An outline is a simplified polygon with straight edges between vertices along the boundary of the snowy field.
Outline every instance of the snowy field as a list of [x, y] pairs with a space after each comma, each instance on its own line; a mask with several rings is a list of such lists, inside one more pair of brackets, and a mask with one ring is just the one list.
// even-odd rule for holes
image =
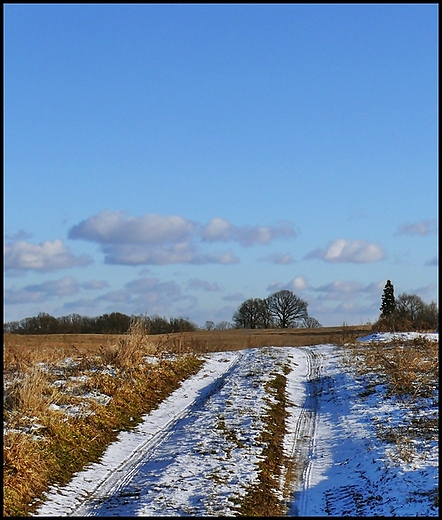
[[[438, 484], [438, 438], [414, 439], [407, 462], [398, 457], [392, 444], [375, 435], [380, 423], [399, 427], [410, 412], [405, 401], [385, 397], [382, 387], [363, 397], [364, 381], [350, 372], [341, 361], [340, 347], [329, 344], [304, 347], [267, 347], [205, 355], [206, 363], [197, 375], [190, 378], [131, 432], [122, 432], [117, 441], [108, 448], [101, 460], [77, 474], [67, 486], [53, 488], [34, 516], [238, 516], [238, 500], [258, 477], [258, 461], [263, 460], [264, 444], [259, 440], [269, 396], [265, 391], [264, 384], [289, 364], [286, 392], [290, 402], [284, 448], [288, 460], [294, 462], [295, 475], [289, 478], [289, 468], [283, 468], [279, 493], [281, 499], [287, 506], [288, 516], [439, 516], [431, 495]], [[371, 343], [388, 340], [392, 335], [378, 334], [359, 339], [369, 348]], [[434, 406], [421, 407], [421, 414], [438, 414]], [[438, 341], [438, 333], [428, 338]]]

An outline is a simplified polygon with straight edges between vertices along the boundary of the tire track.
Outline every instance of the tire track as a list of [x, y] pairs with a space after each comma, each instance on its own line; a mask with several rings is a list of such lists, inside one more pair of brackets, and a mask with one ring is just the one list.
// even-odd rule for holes
[[[307, 353], [308, 380], [306, 396], [302, 411], [299, 415], [296, 433], [298, 437], [295, 451], [298, 467], [298, 479], [294, 484], [293, 502], [288, 511], [289, 516], [399, 516], [414, 516], [418, 510], [415, 503], [419, 487], [412, 482], [419, 476], [428, 483], [428, 477], [417, 465], [414, 469], [410, 463], [405, 472], [403, 466], [390, 458], [385, 445], [377, 436], [372, 418], [376, 416], [376, 407], [384, 406], [384, 399], [375, 395], [371, 403], [361, 399], [361, 392], [364, 387], [341, 364], [338, 349], [331, 345], [313, 348], [321, 357]], [[437, 506], [432, 505], [429, 499], [422, 511], [435, 511]]]
[[306, 396], [295, 424], [293, 444], [289, 456], [289, 466], [286, 474], [285, 491], [289, 509], [289, 516], [298, 516], [300, 509], [304, 511], [306, 496], [302, 491], [308, 488], [311, 478], [312, 465], [310, 461], [314, 449], [316, 428], [318, 417], [318, 397], [322, 391], [322, 355], [317, 353], [312, 347], [302, 347], [301, 349], [306, 355]]

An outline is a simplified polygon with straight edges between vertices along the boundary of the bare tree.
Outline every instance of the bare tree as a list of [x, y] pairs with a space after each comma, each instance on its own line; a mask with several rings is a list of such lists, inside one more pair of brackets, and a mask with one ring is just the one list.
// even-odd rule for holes
[[233, 320], [237, 328], [253, 329], [262, 328], [270, 328], [271, 318], [266, 301], [258, 298], [250, 298], [242, 303], [239, 307], [237, 312], [233, 315]]
[[280, 328], [294, 328], [300, 326], [308, 316], [307, 309], [308, 303], [295, 295], [292, 291], [286, 290], [281, 290], [271, 295], [267, 298], [268, 306], [275, 323]]
[[396, 301], [396, 309], [399, 317], [403, 317], [412, 321], [416, 321], [419, 316], [424, 310], [425, 304], [421, 298], [418, 295], [402, 293], [398, 297]]
[[306, 328], [319, 328], [323, 326], [321, 324], [316, 318], [312, 317], [309, 316], [303, 320], [303, 324], [302, 326]]
[[421, 327], [426, 330], [434, 330], [438, 331], [439, 317], [438, 307], [435, 302], [431, 302], [430, 304], [426, 305], [422, 314], [422, 322]]
[[205, 322], [205, 329], [209, 331], [215, 329], [215, 323], [213, 321], [209, 320]]
[[[402, 293], [395, 299], [394, 310], [388, 315], [383, 311], [375, 325], [379, 330], [400, 330], [404, 331], [411, 330], [438, 330], [439, 315], [437, 306], [434, 301], [427, 305], [419, 296], [412, 294]], [[384, 309], [381, 307], [381, 311]]]
[[215, 330], [227, 330], [232, 328], [232, 324], [230, 322], [226, 321], [221, 321], [215, 324]]

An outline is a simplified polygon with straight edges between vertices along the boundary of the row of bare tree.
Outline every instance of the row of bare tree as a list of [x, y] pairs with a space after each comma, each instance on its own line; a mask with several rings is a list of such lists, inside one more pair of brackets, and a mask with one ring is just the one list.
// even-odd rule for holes
[[303, 328], [301, 327], [316, 328], [321, 327], [321, 324], [314, 318], [309, 316], [307, 311], [308, 303], [289, 290], [280, 290], [263, 299], [257, 298], [251, 298], [243, 302], [233, 316], [233, 321], [235, 328], [254, 329], [281, 328]]
[[133, 321], [142, 321], [147, 332], [151, 334], [159, 334], [177, 332], [192, 331], [197, 330], [197, 325], [184, 318], [172, 318], [168, 319], [157, 316], [129, 316], [118, 312], [114, 312], [96, 317], [90, 317], [73, 314], [56, 318], [46, 313], [40, 313], [35, 317], [29, 317], [19, 321], [9, 322], [4, 325], [4, 333], [32, 334], [124, 334], [129, 330], [130, 326]]

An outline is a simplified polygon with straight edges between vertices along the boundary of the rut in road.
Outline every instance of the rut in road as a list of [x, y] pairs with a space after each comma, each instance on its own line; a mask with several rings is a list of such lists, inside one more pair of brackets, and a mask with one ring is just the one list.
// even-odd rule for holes
[[305, 353], [306, 369], [305, 399], [296, 416], [296, 411], [292, 409], [292, 416], [294, 424], [291, 435], [292, 440], [289, 444], [284, 492], [287, 508], [291, 516], [298, 516], [299, 510], [299, 504], [305, 500], [305, 494], [300, 493], [309, 486], [311, 469], [310, 459], [313, 451], [318, 414], [318, 397], [322, 390], [322, 373], [323, 367], [322, 362], [323, 356], [311, 347], [303, 347], [299, 349]]
[[320, 345], [307, 352], [308, 372], [305, 403], [298, 418], [293, 459], [298, 461], [298, 477], [294, 484], [294, 497], [288, 508], [288, 516], [417, 516], [437, 516], [437, 508], [431, 498], [438, 485], [437, 466], [438, 445], [432, 450], [428, 449], [424, 455], [425, 459], [433, 459], [432, 466], [419, 467], [422, 460], [417, 455], [415, 463], [403, 465], [394, 457], [390, 456], [392, 446], [378, 435], [375, 421], [382, 409], [388, 420], [398, 420], [406, 411], [405, 402], [394, 400], [388, 406], [380, 384], [380, 392], [372, 392], [367, 396], [364, 379], [355, 378], [342, 362], [342, 349], [335, 345]]

